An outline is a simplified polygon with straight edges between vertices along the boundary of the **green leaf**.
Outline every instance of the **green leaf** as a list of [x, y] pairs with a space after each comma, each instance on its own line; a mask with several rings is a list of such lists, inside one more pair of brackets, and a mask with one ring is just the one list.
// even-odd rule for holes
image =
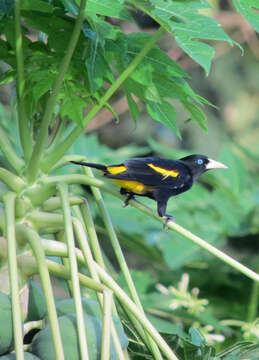
[[213, 18], [205, 16], [200, 13], [200, 9], [205, 9], [211, 7], [206, 0], [189, 0], [185, 1], [179, 0], [172, 1], [156, 0], [145, 1], [140, 2], [135, 0], [130, 0], [136, 7], [140, 7], [143, 11], [147, 13], [162, 26], [172, 33], [178, 45], [191, 57], [204, 68], [207, 75], [209, 74], [212, 59], [214, 55], [214, 49], [209, 45], [198, 40], [217, 40], [226, 41], [233, 46], [233, 42], [222, 29], [220, 24]]
[[184, 334], [182, 330], [180, 330], [179, 326], [178, 326], [172, 322], [170, 322], [161, 318], [154, 316], [148, 314], [147, 316], [149, 320], [158, 331], [164, 333], [176, 335], [183, 336]]
[[7, 42], [1, 39], [0, 40], [0, 59], [4, 62], [8, 64], [12, 67], [14, 68], [16, 65], [16, 61], [15, 57], [11, 51], [9, 51], [8, 47]]
[[114, 116], [116, 120], [116, 123], [119, 123], [120, 121], [118, 114], [117, 114], [113, 108], [109, 103], [105, 103], [104, 107], [108, 109]]
[[147, 104], [147, 109], [151, 117], [155, 120], [163, 124], [170, 129], [181, 139], [181, 136], [177, 125], [176, 118], [176, 113], [174, 107], [169, 103], [165, 101], [161, 101], [161, 103], [157, 103], [149, 101]]
[[125, 80], [124, 85], [125, 86], [126, 86], [128, 92], [132, 93], [138, 97], [140, 99], [144, 101], [148, 101], [149, 100], [153, 102], [160, 102], [161, 100], [159, 89], [152, 83], [147, 87], [129, 77]]
[[15, 71], [13, 70], [9, 70], [7, 71], [2, 74], [1, 73], [0, 80], [0, 85], [5, 85], [10, 83], [14, 81], [15, 81]]
[[133, 20], [130, 14], [124, 7], [119, 0], [104, 0], [100, 1], [96, 0], [88, 0], [86, 6], [86, 13], [89, 17], [92, 14], [96, 14], [100, 15], [113, 17], [129, 21], [133, 21]]
[[45, 1], [37, 0], [23, 0], [21, 3], [21, 10], [36, 11], [48, 13], [52, 13], [54, 9], [54, 7], [49, 3]]
[[29, 73], [28, 75], [33, 83], [32, 92], [35, 103], [36, 102], [45, 94], [50, 90], [57, 75], [53, 72], [49, 71], [48, 67], [47, 69], [39, 70], [38, 68], [37, 72], [33, 72], [32, 74]]
[[64, 98], [60, 107], [60, 114], [63, 119], [66, 115], [67, 116], [72, 120], [78, 124], [82, 126], [83, 113], [83, 109], [85, 108], [87, 104], [85, 100], [84, 100], [80, 97], [76, 95], [72, 95], [74, 96], [67, 96]]
[[[188, 78], [189, 76], [181, 66], [157, 46], [154, 46], [142, 60], [142, 64], [151, 65], [153, 71], [168, 76], [170, 75], [176, 77], [184, 77]], [[144, 33], [134, 33], [127, 35], [128, 48], [126, 57], [131, 61], [140, 51], [148, 40], [150, 39], [151, 35]]]
[[131, 93], [127, 91], [127, 89], [128, 88], [124, 87], [124, 92], [125, 90], [127, 100], [130, 113], [133, 120], [136, 124], [136, 121], [139, 115], [139, 109], [137, 104], [132, 97]]
[[91, 42], [91, 47], [88, 52], [87, 57], [85, 61], [86, 68], [87, 70], [90, 87], [92, 94], [94, 94], [97, 90], [101, 88], [103, 83], [104, 78], [108, 79], [110, 83], [111, 82], [113, 81], [113, 76], [107, 63], [104, 57], [100, 47], [98, 43], [98, 40]]
[[203, 111], [196, 105], [188, 101], [184, 101], [183, 99], [182, 103], [185, 108], [190, 114], [192, 119], [196, 121], [200, 126], [203, 130], [208, 130], [206, 124], [205, 125], [206, 117]]
[[243, 16], [258, 33], [259, 31], [259, 12], [258, 14], [259, 8], [259, 4], [258, 0], [233, 0], [234, 5], [237, 11], [240, 12]]

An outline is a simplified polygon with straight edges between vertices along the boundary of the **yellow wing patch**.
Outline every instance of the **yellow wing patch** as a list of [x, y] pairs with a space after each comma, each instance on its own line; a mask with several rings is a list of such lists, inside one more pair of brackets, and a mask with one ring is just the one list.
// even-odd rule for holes
[[115, 175], [123, 172], [127, 170], [127, 168], [123, 165], [119, 165], [121, 166], [111, 166], [107, 167], [108, 174], [109, 173]]
[[136, 181], [124, 180], [112, 179], [116, 184], [117, 185], [120, 187], [130, 191], [131, 192], [135, 194], [143, 195], [144, 194], [147, 192], [152, 191], [153, 189], [152, 187], [148, 187], [141, 183]]
[[168, 177], [170, 176], [173, 177], [177, 177], [179, 174], [180, 173], [176, 170], [170, 170], [166, 169], [156, 166], [151, 163], [147, 165], [157, 172], [162, 174], [163, 175], [164, 175], [162, 180], [164, 180]]

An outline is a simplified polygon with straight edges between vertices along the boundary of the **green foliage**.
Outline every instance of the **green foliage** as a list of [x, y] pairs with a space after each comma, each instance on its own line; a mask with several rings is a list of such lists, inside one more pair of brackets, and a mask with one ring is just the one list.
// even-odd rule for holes
[[[57, 108], [63, 120], [68, 118], [82, 126], [83, 109], [99, 100], [103, 96], [105, 82], [112, 83], [114, 79], [114, 69], [120, 75], [140, 51], [150, 35], [141, 33], [125, 34], [117, 27], [105, 21], [103, 15], [116, 17], [122, 20], [132, 20], [131, 15], [119, 1], [113, 2], [107, 0], [98, 4], [93, 1], [87, 1], [86, 18], [83, 29], [83, 33], [77, 46], [75, 56], [64, 79]], [[77, 16], [78, 9], [76, 3], [72, 1], [58, 2], [54, 5], [44, 1], [31, 2], [27, 1], [22, 4], [23, 15], [25, 26], [33, 28], [39, 32], [38, 38], [32, 42], [27, 36], [23, 37], [24, 47], [27, 115], [37, 127], [36, 119], [40, 117], [45, 105], [45, 98], [51, 89], [67, 45], [67, 39], [71, 33], [73, 25], [73, 19], [65, 14], [67, 9]], [[205, 116], [200, 107], [205, 101], [194, 93], [184, 79], [188, 77], [184, 70], [158, 47], [154, 47], [126, 80], [123, 86], [132, 115], [133, 120], [137, 120], [138, 112], [137, 106], [131, 94], [133, 94], [146, 104], [149, 113], [153, 119], [162, 123], [173, 131], [180, 137], [174, 105], [165, 99], [178, 99], [189, 113], [191, 119], [195, 120], [202, 128], [206, 129]], [[173, 34], [179, 46], [205, 68], [208, 74], [214, 51], [210, 45], [195, 40], [199, 39], [220, 40], [232, 42], [214, 19], [200, 14], [199, 10], [209, 6], [205, 1], [189, 1], [187, 6], [180, 1], [165, 7], [162, 1], [154, 1], [145, 3], [135, 1], [134, 5], [149, 13], [154, 19]], [[14, 46], [11, 24], [6, 16], [3, 22], [1, 28], [7, 39], [2, 45], [1, 59], [12, 66], [12, 79], [17, 69], [11, 57], [11, 50]], [[4, 15], [7, 11], [3, 4], [2, 9]], [[45, 21], [47, 15], [49, 21]], [[48, 42], [42, 41], [47, 38]]]
[[[162, 26], [166, 27], [168, 31], [172, 33], [179, 47], [203, 67], [208, 75], [210, 69], [211, 61], [214, 56], [214, 49], [206, 43], [197, 40], [203, 39], [227, 41], [229, 44], [233, 45], [232, 41], [222, 29], [217, 21], [209, 17], [202, 15], [200, 11], [210, 7], [207, 1], [188, 1], [188, 5], [183, 1], [166, 2], [162, 0], [154, 0], [146, 2], [130, 1], [137, 6], [139, 6], [152, 17]], [[207, 32], [203, 32], [205, 28]]]
[[259, 28], [258, 9], [259, 9], [257, 0], [233, 0], [234, 5], [238, 12], [240, 12], [244, 17], [253, 27], [258, 32], [259, 32]]

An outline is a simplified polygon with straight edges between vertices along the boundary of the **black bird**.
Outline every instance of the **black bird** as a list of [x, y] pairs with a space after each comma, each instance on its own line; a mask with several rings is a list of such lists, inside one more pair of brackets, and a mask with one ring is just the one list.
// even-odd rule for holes
[[120, 193], [127, 195], [125, 202], [126, 207], [130, 199], [134, 198], [134, 195], [149, 197], [157, 202], [157, 210], [160, 217], [166, 217], [164, 227], [169, 220], [173, 220], [173, 216], [166, 213], [167, 202], [169, 198], [189, 190], [197, 179], [207, 170], [218, 168], [228, 168], [225, 165], [202, 155], [191, 155], [177, 160], [165, 159], [157, 157], [134, 158], [127, 160], [120, 164], [107, 166], [99, 164], [92, 163], [71, 161], [72, 163], [98, 169], [103, 171], [105, 177], [113, 180], [120, 188]]

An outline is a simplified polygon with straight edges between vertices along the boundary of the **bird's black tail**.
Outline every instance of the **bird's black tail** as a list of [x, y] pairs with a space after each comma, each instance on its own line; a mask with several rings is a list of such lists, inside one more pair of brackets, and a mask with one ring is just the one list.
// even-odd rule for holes
[[104, 165], [94, 163], [80, 162], [74, 161], [70, 161], [70, 162], [75, 164], [89, 167], [104, 171], [107, 171], [107, 167]]

